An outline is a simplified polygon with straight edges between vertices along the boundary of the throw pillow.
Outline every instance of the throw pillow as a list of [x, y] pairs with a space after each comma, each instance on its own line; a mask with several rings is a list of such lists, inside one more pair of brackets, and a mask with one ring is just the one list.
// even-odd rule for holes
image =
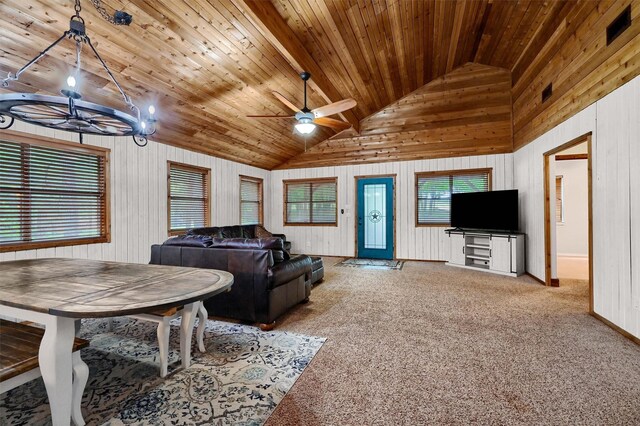
[[255, 238], [269, 238], [273, 236], [273, 234], [266, 230], [263, 226], [259, 225], [255, 225]]

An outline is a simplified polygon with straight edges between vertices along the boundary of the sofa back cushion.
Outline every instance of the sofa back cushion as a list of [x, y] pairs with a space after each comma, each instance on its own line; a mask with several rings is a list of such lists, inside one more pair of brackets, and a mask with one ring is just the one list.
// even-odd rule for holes
[[283, 244], [281, 239], [274, 237], [262, 239], [252, 238], [212, 238], [211, 247], [222, 248], [253, 249], [270, 249], [283, 250]]
[[210, 237], [211, 238], [221, 238], [222, 236], [221, 228], [219, 227], [204, 227], [200, 228], [195, 228], [188, 230], [187, 234], [190, 235], [205, 235]]
[[181, 235], [170, 238], [162, 244], [168, 246], [201, 247], [207, 248], [211, 246], [213, 240], [211, 236], [207, 235]]
[[284, 249], [282, 239], [277, 237], [269, 237], [267, 238], [255, 238], [251, 239], [247, 238], [216, 238], [212, 239], [211, 248], [218, 248], [245, 249], [267, 249], [272, 251], [273, 259], [275, 264], [282, 262], [290, 258], [289, 254]]
[[273, 234], [267, 230], [261, 225], [233, 225], [235, 226], [213, 227], [209, 227], [195, 228], [188, 230], [187, 234], [194, 235], [208, 235], [214, 238], [243, 238], [247, 239], [262, 238], [269, 238], [273, 236]]

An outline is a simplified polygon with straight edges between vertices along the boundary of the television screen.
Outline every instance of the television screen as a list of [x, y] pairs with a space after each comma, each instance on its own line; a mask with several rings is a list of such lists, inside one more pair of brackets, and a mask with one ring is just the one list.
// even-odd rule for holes
[[518, 231], [518, 190], [503, 190], [497, 191], [451, 194], [451, 226], [457, 228], [463, 228], [502, 231]]

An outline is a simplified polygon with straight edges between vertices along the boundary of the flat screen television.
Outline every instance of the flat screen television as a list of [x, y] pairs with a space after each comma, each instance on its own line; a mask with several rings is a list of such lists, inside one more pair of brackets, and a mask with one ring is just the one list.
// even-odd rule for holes
[[518, 190], [503, 190], [495, 191], [451, 194], [451, 226], [455, 228], [487, 230], [498, 231], [518, 231]]

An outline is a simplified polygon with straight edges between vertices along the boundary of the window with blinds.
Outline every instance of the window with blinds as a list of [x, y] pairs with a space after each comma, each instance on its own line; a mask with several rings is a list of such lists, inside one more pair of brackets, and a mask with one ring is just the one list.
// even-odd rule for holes
[[210, 173], [210, 169], [202, 168], [168, 161], [168, 219], [169, 235], [175, 235], [180, 234], [192, 228], [209, 226]]
[[564, 222], [563, 199], [563, 176], [558, 175], [555, 182], [556, 192], [556, 223], [560, 223]]
[[79, 244], [109, 242], [109, 228], [108, 161], [109, 149], [85, 146], [44, 138], [34, 138], [25, 136], [0, 141], [0, 251], [10, 251]]
[[337, 178], [327, 179], [284, 181], [284, 193], [285, 197], [284, 201], [285, 225], [337, 225]]
[[490, 191], [491, 187], [491, 169], [475, 169], [471, 170], [416, 173], [416, 225], [420, 226], [449, 225], [450, 221], [451, 194], [458, 193]]
[[263, 220], [263, 205], [262, 201], [263, 197], [263, 179], [255, 178], [244, 176], [240, 176], [240, 221], [241, 225], [262, 224]]

